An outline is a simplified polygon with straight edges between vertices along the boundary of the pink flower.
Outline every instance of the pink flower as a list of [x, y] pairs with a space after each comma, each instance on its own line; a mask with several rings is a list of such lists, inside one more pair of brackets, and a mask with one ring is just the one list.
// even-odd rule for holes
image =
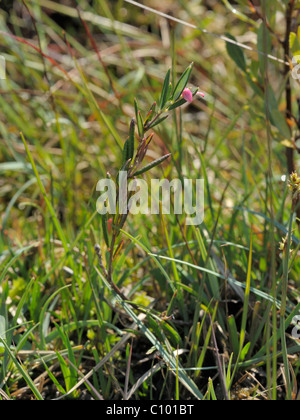
[[191, 103], [193, 100], [193, 96], [191, 90], [187, 88], [185, 88], [182, 94], [183, 97], [186, 101]]
[[[182, 96], [187, 102], [192, 103], [193, 99], [193, 95], [190, 89], [186, 88], [185, 88], [182, 94]], [[205, 96], [205, 94], [201, 92], [197, 92], [196, 95], [198, 95], [202, 97], [203, 99]]]

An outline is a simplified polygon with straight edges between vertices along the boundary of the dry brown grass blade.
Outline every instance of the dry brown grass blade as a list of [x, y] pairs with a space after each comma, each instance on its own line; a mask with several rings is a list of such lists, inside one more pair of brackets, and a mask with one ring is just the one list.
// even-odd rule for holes
[[9, 396], [0, 388], [0, 394], [3, 398], [5, 400], [11, 400]]

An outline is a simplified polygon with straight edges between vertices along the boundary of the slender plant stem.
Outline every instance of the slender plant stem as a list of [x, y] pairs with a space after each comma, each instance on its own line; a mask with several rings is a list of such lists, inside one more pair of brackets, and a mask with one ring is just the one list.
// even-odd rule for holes
[[[290, 54], [290, 37], [292, 26], [292, 17], [295, 4], [295, 0], [290, 0], [287, 6], [286, 15], [286, 30], [284, 44], [283, 42], [284, 48], [284, 59], [288, 58]], [[284, 66], [284, 77], [287, 78], [286, 89], [286, 118], [290, 119], [292, 115], [292, 93], [290, 77], [288, 76], [290, 69], [286, 66]], [[294, 155], [294, 150], [291, 148], [286, 148], [287, 168], [290, 175], [295, 170]]]
[[290, 250], [292, 233], [292, 229], [294, 212], [292, 211], [290, 216], [288, 233], [287, 240], [287, 244], [283, 254], [283, 269], [282, 292], [281, 299], [280, 322], [281, 342], [283, 358], [284, 366], [287, 388], [287, 399], [290, 400], [291, 398], [291, 388], [289, 366], [287, 354], [287, 349], [285, 333], [285, 327], [286, 305], [287, 301], [288, 281], [289, 272]]
[[[277, 311], [276, 302], [277, 292], [275, 258], [275, 219], [273, 193], [273, 170], [272, 147], [271, 127], [270, 122], [271, 117], [269, 105], [269, 81], [268, 72], [269, 64], [265, 55], [264, 58], [264, 69], [265, 73], [264, 75], [265, 83], [266, 123], [267, 144], [268, 154], [268, 175], [270, 203], [269, 202], [270, 210], [270, 234], [271, 256], [269, 276], [270, 280], [270, 288], [272, 292], [273, 301], [272, 310], [272, 319], [273, 339], [272, 344], [273, 348], [272, 371], [272, 377], [271, 379], [270, 366], [271, 360], [268, 361], [267, 366], [267, 371], [268, 389], [272, 390], [272, 394], [270, 391], [270, 398], [277, 399], [277, 342], [275, 333], [277, 329]], [[263, 30], [263, 44], [265, 52], [267, 51], [267, 28], [264, 23]], [[263, 10], [264, 22], [266, 22], [266, 0], [263, 0]], [[267, 328], [267, 342], [269, 343], [270, 328]]]

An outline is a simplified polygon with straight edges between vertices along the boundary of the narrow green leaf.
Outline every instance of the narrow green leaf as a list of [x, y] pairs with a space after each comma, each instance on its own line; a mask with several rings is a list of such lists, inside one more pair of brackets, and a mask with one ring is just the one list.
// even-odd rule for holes
[[159, 104], [159, 108], [160, 110], [164, 109], [164, 108], [166, 104], [169, 99], [169, 92], [170, 80], [171, 70], [169, 69], [166, 75], [163, 86], [162, 90]]
[[138, 131], [140, 138], [143, 138], [144, 136], [144, 126], [143, 119], [141, 113], [141, 111], [138, 111], [137, 116], [137, 121]]
[[239, 344], [237, 327], [235, 319], [236, 318], [232, 315], [228, 317], [229, 337], [232, 349], [235, 356], [237, 359], [239, 352]]
[[291, 31], [289, 39], [289, 43], [292, 55], [295, 56], [299, 55], [300, 47], [300, 43], [299, 34], [298, 32], [298, 37], [296, 33], [292, 32]]
[[[171, 103], [168, 107], [168, 111], [169, 111], [173, 110], [187, 103], [187, 101], [183, 98], [181, 98], [176, 101], [177, 102]], [[193, 97], [197, 94], [198, 90], [198, 88], [191, 90], [192, 92]]]
[[49, 377], [52, 381], [56, 387], [58, 391], [62, 394], [64, 394], [66, 393], [65, 389], [61, 386], [59, 382], [48, 367], [46, 363], [43, 358], [40, 358], [41, 362], [43, 363], [44, 367], [45, 368], [47, 372]]
[[229, 392], [230, 388], [231, 380], [232, 364], [234, 354], [232, 352], [231, 354], [227, 368], [226, 382], [226, 386]]
[[134, 175], [137, 176], [142, 174], [146, 172], [159, 165], [163, 162], [172, 155], [170, 154], [168, 154], [164, 156], [160, 158], [159, 158], [156, 160], [147, 165], [143, 168], [137, 171]]
[[56, 351], [57, 359], [59, 360], [60, 366], [64, 379], [66, 387], [66, 391], [68, 392], [72, 388], [70, 385], [70, 383], [71, 373], [66, 361], [65, 360], [58, 351]]
[[[242, 48], [237, 45], [227, 42], [226, 45], [227, 50], [228, 54], [240, 69], [245, 73], [247, 68], [245, 56], [243, 51]], [[233, 41], [237, 41], [235, 37], [234, 37], [230, 34], [226, 33], [226, 37], [232, 39]]]
[[209, 383], [208, 390], [210, 398], [208, 398], [214, 400], [212, 401], [217, 401], [217, 399], [214, 388], [213, 382], [211, 378], [209, 377], [208, 381]]
[[137, 100], [135, 97], [134, 101], [134, 105], [136, 118], [136, 121], [138, 121], [138, 115], [139, 109]]
[[276, 110], [275, 109], [271, 111], [271, 115], [270, 118], [272, 123], [279, 131], [284, 138], [285, 136], [285, 139], [290, 139], [291, 135], [291, 131], [288, 125], [284, 116], [281, 112], [282, 111]]
[[251, 343], [249, 341], [243, 348], [241, 351], [240, 360], [242, 362], [244, 361], [246, 356], [247, 356]]
[[180, 78], [174, 90], [173, 96], [172, 100], [175, 102], [181, 95], [184, 89], [185, 89], [191, 74], [193, 68], [193, 64], [192, 62], [184, 72]]
[[[0, 315], [0, 337], [2, 337], [2, 339], [6, 340], [6, 321], [4, 316]], [[0, 358], [2, 354], [3, 356], [3, 351], [4, 347], [0, 342]]]
[[[76, 361], [75, 357], [74, 352], [70, 343], [68, 336], [65, 331], [63, 327], [61, 328], [58, 324], [54, 322], [55, 327], [59, 334], [65, 348], [67, 349], [68, 353], [68, 358], [71, 363], [72, 364], [65, 363], [66, 365], [65, 372], [66, 374], [65, 379], [67, 393], [76, 383], [77, 381], [77, 375], [78, 377], [76, 370], [72, 365], [76, 366]], [[62, 359], [62, 356], [57, 352], [55, 353], [59, 354]]]
[[174, 347], [177, 347], [177, 345], [182, 346], [182, 342], [181, 338], [179, 334], [169, 323], [165, 322], [164, 321], [161, 325], [165, 333], [168, 337]]
[[107, 227], [108, 221], [107, 214], [103, 214], [105, 215], [101, 215], [102, 228], [103, 234], [104, 239], [107, 246], [109, 249], [109, 240], [108, 229], [108, 225]]
[[289, 42], [289, 46], [291, 50], [293, 50], [295, 42], [296, 40], [297, 42], [297, 37], [296, 33], [292, 32], [290, 33]]
[[180, 98], [180, 100], [176, 102], [171, 104], [168, 108], [168, 112], [169, 111], [173, 110], [185, 104], [186, 102], [186, 100], [182, 98], [181, 100]]
[[128, 158], [127, 160], [128, 152], [128, 140], [126, 140], [124, 144], [123, 151], [122, 161], [122, 165], [123, 165], [127, 162]]
[[144, 124], [144, 126], [145, 128], [148, 122], [151, 118], [155, 112], [156, 104], [156, 102], [154, 102], [151, 107], [145, 119]]
[[170, 116], [168, 115], [163, 116], [165, 117], [160, 118], [153, 122], [153, 124], [152, 124], [147, 128], [151, 129], [158, 125], [168, 118]]
[[268, 89], [267, 101], [265, 101], [265, 113], [267, 110], [267, 106], [269, 110], [271, 123], [277, 128], [282, 135], [284, 137], [289, 140], [291, 136], [291, 132], [289, 127], [283, 114], [279, 110], [279, 106], [278, 101], [276, 98], [275, 93], [272, 87], [269, 84]]
[[126, 161], [127, 160], [132, 159], [134, 154], [134, 150], [135, 132], [135, 121], [133, 118], [130, 125], [129, 137], [128, 142], [128, 153]]
[[[271, 35], [269, 31], [265, 31], [265, 24], [266, 23], [262, 22], [257, 32], [257, 48], [259, 51], [263, 51], [264, 53], [271, 54], [272, 50], [272, 39]], [[259, 61], [260, 72], [262, 76], [263, 78], [265, 74], [265, 57], [259, 53], [258, 57]]]
[[152, 315], [147, 315], [147, 320], [149, 324], [149, 329], [151, 329], [152, 333], [155, 334], [155, 335], [160, 342], [163, 342], [163, 336], [161, 331], [161, 327], [156, 320], [155, 320], [150, 316]]
[[169, 84], [167, 98], [168, 96], [168, 100], [171, 100], [172, 96], [173, 86], [171, 82]]

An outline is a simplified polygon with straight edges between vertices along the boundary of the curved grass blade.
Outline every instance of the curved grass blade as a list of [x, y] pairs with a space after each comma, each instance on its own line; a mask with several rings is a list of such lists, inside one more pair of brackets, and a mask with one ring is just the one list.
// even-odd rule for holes
[[2, 271], [0, 275], [0, 285], [9, 269], [15, 262], [19, 257], [19, 256], [35, 247], [39, 246], [39, 242], [38, 242], [26, 247], [22, 248], [18, 250], [17, 251], [13, 258], [10, 260]]
[[2, 337], [0, 335], [0, 342], [2, 343], [9, 355], [16, 368], [19, 372], [31, 390], [35, 396], [37, 400], [43, 400], [43, 398], [38, 389], [27, 372], [19, 362], [16, 357], [13, 353], [10, 348]]
[[34, 161], [26, 141], [24, 136], [23, 133], [20, 133], [26, 152], [29, 159], [36, 178], [47, 207], [49, 212], [50, 213], [52, 218], [59, 237], [62, 242], [65, 252], [68, 253], [69, 251], [68, 243], [57, 216], [51, 203], [49, 199], [48, 198], [45, 188], [42, 182], [38, 172]]
[[[245, 289], [246, 285], [242, 283], [230, 276], [226, 277], [211, 270], [209, 270], [203, 267], [197, 266], [191, 263], [184, 261], [176, 259], [173, 259], [169, 257], [160, 255], [158, 254], [153, 254], [148, 252], [148, 255], [161, 259], [163, 259], [171, 261], [191, 267], [197, 270], [205, 272], [214, 276], [221, 279], [226, 280], [227, 278], [228, 283], [232, 284], [241, 288], [241, 289]], [[266, 293], [258, 289], [251, 287], [250, 286], [250, 291], [254, 294], [268, 301], [273, 303], [274, 301], [273, 297]], [[281, 305], [280, 301], [276, 300], [276, 305], [280, 310]], [[128, 236], [128, 234], [127, 233], [122, 231], [124, 233]]]
[[44, 333], [44, 327], [45, 315], [47, 311], [49, 305], [52, 300], [63, 290], [67, 288], [71, 287], [71, 285], [67, 285], [60, 288], [51, 295], [47, 300], [41, 311], [40, 316], [40, 326], [39, 326], [41, 345], [42, 349], [45, 349], [46, 347], [46, 341]]

